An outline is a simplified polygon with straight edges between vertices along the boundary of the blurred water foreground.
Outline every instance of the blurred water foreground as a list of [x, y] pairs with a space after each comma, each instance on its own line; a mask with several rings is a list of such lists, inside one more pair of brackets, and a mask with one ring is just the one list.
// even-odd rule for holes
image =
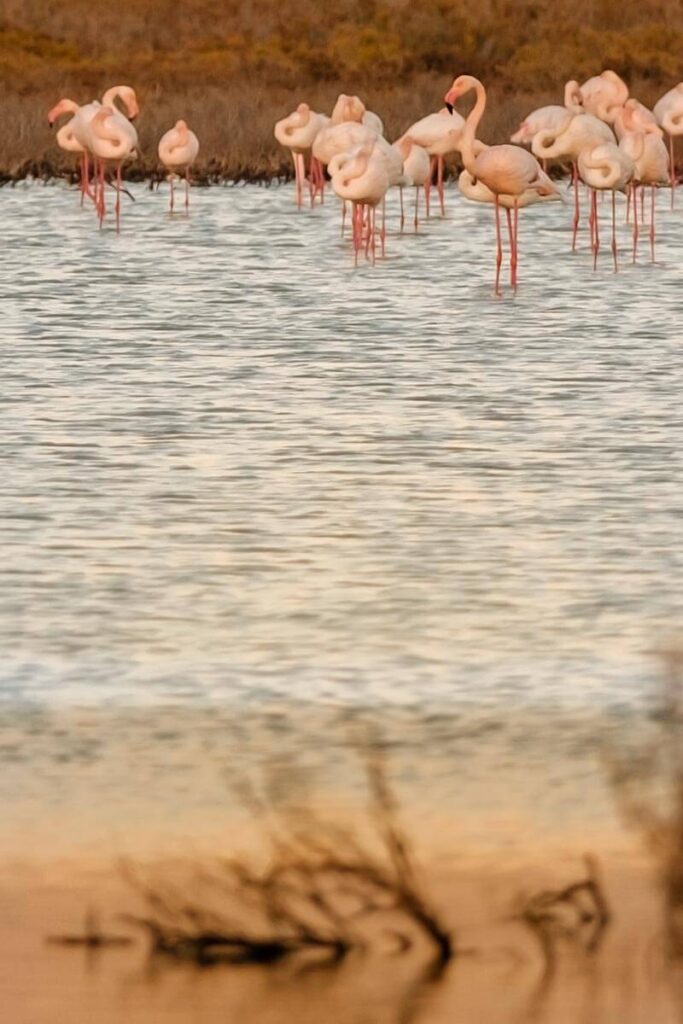
[[81, 1021], [218, 1021], [246, 1015], [251, 1021], [508, 1021], [673, 1022], [681, 1019], [678, 963], [683, 951], [683, 761], [680, 657], [670, 653], [659, 697], [648, 709], [574, 714], [546, 707], [505, 714], [464, 707], [422, 715], [284, 706], [249, 715], [214, 709], [57, 712], [18, 709], [2, 723], [3, 866], [0, 872], [0, 957], [11, 967], [3, 993], [16, 1021]]

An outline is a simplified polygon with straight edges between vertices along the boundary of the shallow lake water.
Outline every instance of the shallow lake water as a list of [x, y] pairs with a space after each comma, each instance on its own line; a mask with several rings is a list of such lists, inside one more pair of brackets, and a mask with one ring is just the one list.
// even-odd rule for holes
[[[614, 275], [606, 247], [594, 274], [584, 229], [578, 254], [570, 254], [571, 207], [553, 203], [521, 212], [520, 291], [493, 299], [493, 212], [447, 193], [447, 214], [399, 237], [397, 199], [390, 198], [387, 259], [355, 267], [348, 240], [341, 242], [338, 204], [296, 212], [290, 187], [221, 187], [194, 190], [190, 217], [167, 215], [165, 194], [134, 185], [124, 203], [123, 229], [98, 231], [94, 216], [65, 185], [26, 184], [0, 190], [3, 235], [2, 316], [2, 560], [0, 564], [1, 697], [5, 710], [3, 755], [17, 773], [21, 753], [53, 742], [69, 727], [36, 728], [36, 716], [68, 713], [68, 708], [182, 707], [230, 707], [233, 718], [275, 703], [286, 718], [291, 702], [416, 711], [465, 707], [500, 724], [522, 708], [557, 707], [573, 714], [634, 706], [657, 678], [650, 651], [674, 637], [681, 615], [681, 452], [683, 445], [680, 258], [683, 218], [661, 195], [657, 264], [629, 262], [630, 229], [621, 224], [622, 270]], [[148, 723], [137, 749], [164, 762], [164, 746]]]

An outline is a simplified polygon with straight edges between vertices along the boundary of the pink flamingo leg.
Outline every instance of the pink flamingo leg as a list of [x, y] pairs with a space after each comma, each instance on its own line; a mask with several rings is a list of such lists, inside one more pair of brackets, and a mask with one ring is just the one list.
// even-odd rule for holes
[[430, 213], [431, 190], [433, 181], [436, 162], [436, 156], [430, 156], [430, 172], [428, 180], [425, 186], [426, 194], [426, 215], [429, 219]]
[[419, 220], [419, 198], [420, 186], [415, 186], [415, 202], [414, 225], [414, 230], [416, 234], [418, 230]]
[[513, 260], [514, 246], [514, 234], [512, 222], [512, 216], [510, 208], [507, 206], [505, 210], [507, 222], [510, 251], [510, 284], [514, 289], [514, 264]]
[[403, 190], [403, 186], [399, 186], [400, 200], [400, 233], [403, 234], [404, 230], [405, 221], [404, 202]]
[[669, 135], [669, 153], [670, 163], [671, 185], [671, 208], [673, 211], [675, 204], [676, 173], [675, 168], [674, 145], [674, 139], [673, 135]]
[[437, 189], [440, 203], [441, 215], [445, 216], [445, 204], [444, 181], [444, 157], [440, 155], [437, 159]]
[[517, 289], [518, 279], [517, 273], [518, 263], [518, 235], [519, 213], [519, 208], [517, 199], [515, 199], [514, 208], [514, 216], [513, 220], [514, 228], [514, 242], [513, 251], [511, 257], [511, 264], [514, 270], [513, 277], [513, 287], [516, 294]]
[[627, 196], [626, 215], [625, 222], [628, 226], [630, 219], [630, 212], [632, 195], [632, 191], [630, 187], [627, 190]]
[[189, 169], [187, 169], [185, 177], [185, 207], [186, 213], [189, 213], [190, 195], [190, 186]]
[[122, 177], [121, 166], [120, 162], [117, 167], [116, 176], [116, 202], [115, 206], [116, 220], [116, 229], [117, 233], [120, 233], [120, 218], [121, 196]]
[[174, 180], [174, 176], [172, 173], [169, 177], [170, 185], [170, 202], [169, 211], [171, 214], [174, 212], [175, 204], [175, 195]]
[[594, 256], [593, 269], [596, 270], [599, 251], [600, 247], [599, 230], [599, 219], [597, 199], [597, 190], [594, 189], [592, 194], [593, 216], [594, 244]]
[[572, 163], [572, 171], [574, 187], [574, 195], [575, 199], [574, 208], [572, 245], [572, 252], [576, 252], [577, 236], [580, 220], [579, 182], [578, 168], [576, 163]]
[[655, 263], [655, 222], [656, 188], [653, 184], [651, 188], [651, 209], [650, 238], [651, 262]]
[[618, 252], [616, 234], [616, 194], [614, 190], [612, 190], [612, 240], [611, 244], [614, 263], [614, 270], [616, 274], [618, 271]]
[[632, 261], [634, 265], [637, 261], [637, 250], [639, 238], [639, 226], [637, 212], [637, 185], [632, 185], [634, 209], [635, 213], [634, 215], [633, 234], [633, 254]]
[[[381, 241], [381, 254], [383, 258], [385, 255], [386, 229], [386, 198], [382, 198], [382, 215], [380, 239]], [[372, 208], [373, 228], [373, 264], [374, 262], [374, 231], [375, 215], [374, 217], [375, 207]]]
[[641, 224], [645, 225], [645, 192], [644, 187], [641, 191]]
[[500, 287], [500, 272], [502, 261], [502, 242], [500, 222], [500, 208], [498, 196], [496, 194], [495, 199], [495, 212], [496, 234], [497, 245], [496, 258], [496, 272], [494, 294], [499, 298], [502, 294]]

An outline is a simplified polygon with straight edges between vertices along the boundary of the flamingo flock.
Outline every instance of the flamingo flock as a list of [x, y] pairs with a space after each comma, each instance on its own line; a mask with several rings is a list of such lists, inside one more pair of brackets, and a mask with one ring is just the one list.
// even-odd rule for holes
[[[124, 84], [107, 89], [101, 100], [81, 105], [68, 98], [61, 99], [48, 113], [48, 124], [52, 127], [67, 114], [70, 119], [60, 127], [57, 133], [57, 142], [62, 150], [77, 155], [80, 169], [81, 205], [88, 198], [93, 201], [101, 228], [107, 214], [106, 191], [108, 175], [112, 176], [116, 194], [115, 205], [116, 230], [120, 231], [122, 179], [122, 169], [125, 163], [135, 158], [138, 150], [138, 135], [133, 123], [139, 114], [139, 107], [134, 89]], [[189, 206], [190, 169], [199, 152], [199, 141], [183, 119], [161, 137], [158, 147], [158, 158], [167, 171], [170, 187], [170, 212], [175, 208], [174, 183], [177, 175], [185, 178], [185, 207]]]
[[[424, 190], [426, 215], [430, 215], [431, 190], [435, 184], [442, 216], [445, 212], [444, 160], [454, 154], [463, 166], [457, 184], [465, 199], [494, 206], [496, 241], [495, 295], [502, 295], [500, 281], [503, 252], [501, 209], [505, 211], [509, 244], [511, 289], [517, 291], [519, 211], [528, 205], [555, 200], [573, 206], [572, 251], [576, 250], [581, 217], [581, 185], [587, 189], [590, 245], [595, 270], [601, 245], [598, 196], [611, 199], [611, 249], [615, 272], [618, 268], [617, 217], [617, 192], [626, 195], [626, 220], [633, 223], [632, 261], [636, 263], [641, 223], [645, 223], [645, 190], [650, 189], [649, 231], [651, 260], [655, 259], [655, 210], [657, 189], [670, 187], [672, 210], [676, 183], [674, 139], [683, 133], [683, 82], [665, 94], [651, 110], [630, 94], [627, 84], [610, 69], [583, 82], [567, 81], [562, 102], [530, 112], [507, 144], [488, 146], [476, 136], [486, 109], [487, 95], [483, 83], [469, 74], [457, 77], [444, 95], [444, 107], [412, 124], [392, 145], [385, 139], [381, 119], [356, 96], [340, 95], [330, 116], [313, 111], [305, 102], [275, 125], [275, 138], [292, 153], [295, 173], [295, 200], [302, 208], [307, 184], [311, 205], [323, 201], [327, 177], [335, 194], [342, 200], [342, 236], [345, 230], [347, 203], [352, 205], [351, 235], [356, 261], [361, 251], [375, 262], [378, 244], [384, 254], [386, 235], [386, 195], [393, 186], [400, 190], [402, 232], [405, 224], [403, 188], [413, 186], [416, 194], [414, 228], [419, 228], [419, 193]], [[564, 186], [548, 175], [549, 164], [571, 165], [573, 203]], [[455, 110], [457, 101], [472, 92], [476, 102], [466, 119]]]
[[[674, 209], [676, 181], [674, 147], [676, 136], [683, 134], [683, 81], [670, 90], [650, 109], [630, 94], [627, 84], [610, 69], [583, 82], [566, 82], [562, 102], [530, 111], [506, 144], [487, 145], [477, 135], [487, 108], [487, 92], [481, 81], [468, 74], [457, 76], [444, 95], [444, 106], [411, 124], [392, 144], [385, 138], [383, 120], [356, 96], [341, 94], [329, 115], [315, 111], [305, 102], [275, 124], [275, 137], [293, 156], [296, 206], [303, 208], [307, 192], [310, 206], [323, 202], [328, 183], [342, 202], [342, 237], [346, 236], [350, 205], [350, 232], [356, 263], [361, 252], [374, 263], [386, 246], [386, 199], [390, 189], [399, 189], [402, 234], [406, 220], [404, 189], [414, 189], [413, 227], [419, 230], [421, 194], [427, 219], [432, 213], [432, 188], [436, 188], [440, 214], [445, 215], [445, 160], [454, 156], [462, 167], [457, 184], [464, 199], [493, 206], [496, 243], [494, 294], [501, 295], [501, 273], [504, 246], [501, 210], [507, 226], [511, 289], [516, 292], [518, 282], [520, 209], [539, 202], [558, 201], [573, 207], [571, 250], [577, 250], [583, 187], [587, 190], [590, 246], [595, 270], [601, 247], [599, 196], [611, 205], [611, 251], [615, 272], [618, 268], [617, 192], [626, 196], [625, 216], [632, 225], [632, 260], [636, 263], [641, 226], [646, 222], [646, 192], [649, 188], [649, 235], [651, 260], [655, 259], [655, 216], [657, 189], [668, 187]], [[80, 169], [80, 203], [92, 202], [101, 228], [107, 215], [107, 188], [115, 189], [115, 228], [120, 231], [123, 166], [138, 154], [139, 142], [134, 122], [140, 112], [134, 89], [123, 84], [109, 88], [100, 99], [81, 105], [64, 97], [47, 113], [50, 127], [66, 118], [57, 131], [57, 144], [76, 158]], [[160, 139], [157, 154], [170, 182], [169, 210], [175, 211], [175, 181], [185, 180], [185, 210], [189, 207], [191, 169], [199, 153], [199, 141], [185, 120], [179, 120]], [[551, 164], [560, 169], [571, 167], [572, 200], [565, 184], [548, 174]], [[461, 98], [473, 92], [475, 103], [466, 118], [454, 108]]]

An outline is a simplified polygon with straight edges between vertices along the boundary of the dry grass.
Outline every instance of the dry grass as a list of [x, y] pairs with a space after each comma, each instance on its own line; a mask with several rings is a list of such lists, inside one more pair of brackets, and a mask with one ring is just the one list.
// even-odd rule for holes
[[156, 168], [156, 140], [180, 115], [188, 118], [202, 140], [198, 178], [269, 178], [289, 174], [289, 162], [272, 138], [272, 123], [304, 98], [320, 109], [329, 109], [339, 90], [358, 92], [384, 117], [390, 138], [400, 134], [413, 119], [438, 106], [451, 77], [466, 70], [483, 78], [491, 88], [491, 108], [485, 120], [485, 137], [503, 139], [527, 108], [561, 97], [561, 87], [568, 77], [583, 78], [609, 65], [625, 77], [641, 100], [649, 103], [681, 77], [678, 56], [683, 45], [683, 9], [677, 0], [484, 0], [473, 8], [453, 0], [342, 0], [326, 7], [315, 0], [256, 0], [248, 5], [235, 0], [123, 0], [112, 6], [77, 0], [0, 0], [0, 81], [3, 91], [3, 135], [0, 141], [0, 168], [4, 177], [68, 172], [71, 161], [58, 153], [44, 121], [45, 113], [61, 95], [85, 102], [120, 80], [136, 86], [144, 109], [141, 123], [142, 158], [136, 173], [152, 174]]

